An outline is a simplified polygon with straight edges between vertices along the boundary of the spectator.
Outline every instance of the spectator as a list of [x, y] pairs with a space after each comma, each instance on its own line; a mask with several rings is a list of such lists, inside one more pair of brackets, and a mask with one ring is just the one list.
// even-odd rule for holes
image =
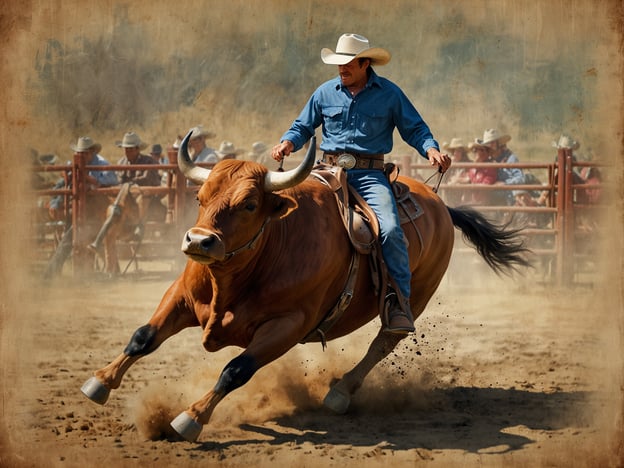
[[584, 184], [590, 186], [591, 188], [584, 189], [585, 197], [585, 202], [589, 204], [600, 204], [603, 200], [603, 191], [600, 185], [603, 181], [602, 174], [598, 167], [592, 166], [584, 167], [581, 172], [584, 182]]
[[169, 160], [167, 155], [163, 153], [162, 146], [159, 144], [154, 144], [151, 149], [150, 155], [154, 159], [157, 164], [169, 164]]
[[[492, 185], [496, 183], [498, 172], [496, 168], [474, 167], [468, 170], [466, 175], [461, 179], [457, 183], [463, 183]], [[463, 204], [482, 206], [492, 205], [493, 199], [493, 190], [473, 189], [466, 192], [462, 200]], [[485, 163], [492, 162], [490, 155], [490, 150], [488, 146], [480, 143], [476, 140], [468, 146], [473, 153], [475, 163]]]
[[[563, 149], [572, 151], [572, 161], [574, 165], [577, 161], [577, 157], [574, 152], [580, 147], [580, 143], [576, 141], [566, 134], [561, 134], [557, 141], [553, 141], [552, 146], [558, 150]], [[573, 165], [572, 172], [572, 184], [582, 184], [586, 181], [582, 175], [579, 167]], [[578, 190], [574, 189], [574, 198], [577, 203], [586, 203], [584, 190]], [[555, 182], [558, 182], [558, 171], [555, 169], [554, 178]], [[558, 151], [555, 157], [555, 162], [558, 162]]]
[[214, 149], [206, 146], [206, 139], [215, 137], [216, 135], [212, 132], [205, 130], [201, 124], [190, 129], [189, 132], [192, 132], [189, 141], [189, 154], [194, 163], [214, 163], [218, 162], [218, 158], [215, 153]]
[[234, 159], [243, 152], [241, 149], [237, 149], [232, 142], [228, 141], [223, 141], [220, 146], [216, 153], [220, 160], [230, 159]]
[[[65, 195], [57, 195], [49, 201], [49, 215], [51, 220], [55, 221], [64, 222], [65, 226], [64, 232], [56, 249], [49, 261], [44, 272], [44, 278], [49, 279], [58, 275], [61, 271], [64, 264], [71, 254], [73, 246], [73, 237], [72, 218], [71, 214], [64, 205]], [[93, 141], [89, 136], [79, 138], [76, 144], [69, 147], [74, 151], [74, 155], [78, 155], [83, 158], [85, 165], [90, 166], [106, 166], [110, 164], [105, 158], [100, 155], [101, 145]], [[86, 177], [88, 184], [88, 189], [99, 187], [113, 186], [118, 184], [118, 180], [114, 171], [89, 170]], [[71, 174], [68, 174], [67, 181], [63, 178], [57, 184], [55, 188], [71, 187]], [[104, 197], [99, 196], [91, 199], [94, 205], [103, 204]], [[90, 209], [89, 213], [100, 210]]]
[[[92, 251], [99, 252], [103, 242], [105, 242], [104, 261], [105, 271], [110, 274], [115, 274], [119, 272], [115, 243], [123, 228], [134, 228], [133, 235], [136, 240], [140, 241], [144, 233], [144, 222], [152, 197], [144, 195], [141, 186], [160, 186], [160, 177], [157, 170], [147, 169], [134, 169], [130, 167], [118, 173], [121, 183], [119, 192], [114, 202], [107, 208], [107, 216], [94, 241], [88, 246]], [[118, 161], [118, 165], [157, 165], [152, 157], [141, 153], [147, 146], [135, 132], [127, 132], [121, 141], [115, 144], [124, 149], [125, 156]]]
[[[484, 135], [482, 140], [476, 140], [477, 143], [488, 146], [490, 150], [490, 156], [493, 162], [500, 163], [518, 163], [519, 159], [507, 146], [507, 142], [511, 140], [510, 136], [506, 134], [502, 135], [495, 129], [488, 129], [484, 131]], [[516, 185], [524, 183], [524, 175], [522, 170], [518, 168], [498, 168], [497, 184]], [[514, 199], [511, 191], [505, 191], [496, 193], [496, 197], [500, 199], [497, 203], [510, 205], [514, 205]]]
[[[519, 227], [538, 228], [547, 228], [551, 223], [551, 216], [549, 213], [529, 212], [516, 212], [513, 217], [513, 223]], [[547, 207], [548, 191], [544, 191], [537, 197], [533, 197], [530, 191], [526, 190], [514, 190], [512, 193], [514, 197], [514, 206], [526, 207], [530, 208], [543, 207]]]
[[[468, 156], [468, 147], [461, 138], [452, 138], [450, 142], [442, 142], [442, 149], [449, 153], [452, 161], [452, 167], [446, 172], [447, 184], [452, 185], [466, 183], [468, 172], [468, 168], [460, 168], [454, 167], [455, 163], [468, 163], [472, 161]], [[462, 199], [464, 195], [462, 191], [454, 189], [443, 190], [442, 197], [449, 206], [454, 207], [462, 203]]]
[[268, 154], [268, 148], [265, 143], [261, 141], [257, 141], [252, 144], [252, 150], [248, 153], [247, 157], [251, 160], [255, 161], [266, 166], [268, 162], [272, 160]]

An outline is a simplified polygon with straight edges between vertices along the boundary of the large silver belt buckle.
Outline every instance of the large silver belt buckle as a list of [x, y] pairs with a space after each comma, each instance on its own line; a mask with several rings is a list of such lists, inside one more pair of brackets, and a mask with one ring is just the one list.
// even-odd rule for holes
[[352, 155], [347, 153], [345, 153], [338, 155], [336, 165], [346, 170], [351, 169], [356, 166], [356, 160], [355, 156]]

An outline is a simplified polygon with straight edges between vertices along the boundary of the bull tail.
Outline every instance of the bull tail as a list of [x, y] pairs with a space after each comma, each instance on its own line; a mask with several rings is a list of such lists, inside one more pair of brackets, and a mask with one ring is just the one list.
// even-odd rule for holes
[[490, 268], [498, 274], [504, 273], [508, 274], [520, 267], [527, 267], [532, 266], [525, 256], [531, 252], [525, 245], [520, 233], [522, 229], [512, 229], [505, 225], [496, 225], [491, 222], [482, 214], [473, 208], [464, 206], [455, 208], [447, 207], [454, 226], [461, 230], [465, 241], [474, 247]]

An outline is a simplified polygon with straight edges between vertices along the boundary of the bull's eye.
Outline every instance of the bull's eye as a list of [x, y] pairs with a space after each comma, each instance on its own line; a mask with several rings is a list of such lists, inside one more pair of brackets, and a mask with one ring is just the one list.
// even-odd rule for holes
[[245, 205], [244, 207], [247, 211], [251, 212], [255, 211], [257, 206], [256, 202], [252, 201], [248, 201]]

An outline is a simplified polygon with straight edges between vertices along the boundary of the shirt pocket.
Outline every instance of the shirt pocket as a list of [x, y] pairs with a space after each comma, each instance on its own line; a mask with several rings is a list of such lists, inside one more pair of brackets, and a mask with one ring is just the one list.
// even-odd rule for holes
[[358, 129], [361, 134], [368, 137], [377, 137], [385, 133], [388, 127], [388, 114], [378, 111], [369, 110], [367, 111], [361, 111], [358, 120]]
[[324, 108], [322, 112], [325, 129], [330, 133], [336, 133], [342, 131], [343, 125], [342, 126], [343, 118], [343, 106], [329, 106]]

